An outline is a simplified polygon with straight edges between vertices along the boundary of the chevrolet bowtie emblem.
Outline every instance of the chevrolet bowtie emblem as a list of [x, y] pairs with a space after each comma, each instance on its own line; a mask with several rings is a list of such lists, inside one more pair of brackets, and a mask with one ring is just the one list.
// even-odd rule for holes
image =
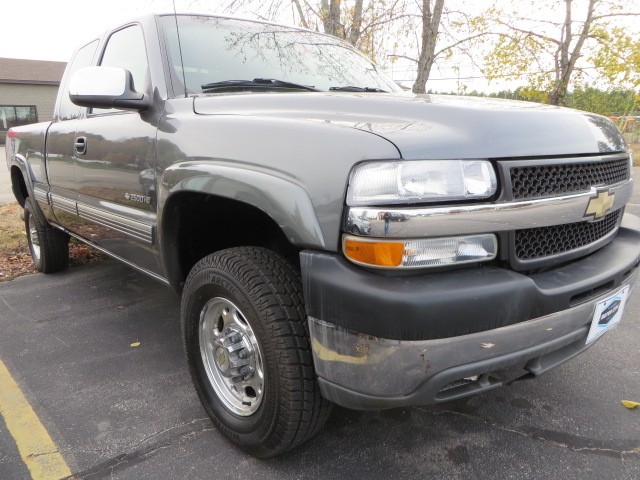
[[605, 216], [606, 213], [612, 208], [614, 203], [615, 193], [606, 190], [597, 192], [596, 196], [590, 197], [584, 217], [592, 217], [595, 219], [599, 219]]

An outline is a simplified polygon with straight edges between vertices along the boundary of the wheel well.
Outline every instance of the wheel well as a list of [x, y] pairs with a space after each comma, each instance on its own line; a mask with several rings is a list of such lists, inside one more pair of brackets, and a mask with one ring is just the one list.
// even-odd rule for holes
[[12, 189], [15, 196], [20, 206], [24, 207], [25, 201], [29, 194], [24, 178], [20, 169], [16, 166], [11, 166], [11, 173]]
[[272, 218], [258, 208], [243, 202], [213, 195], [195, 192], [178, 192], [169, 198], [163, 210], [162, 227], [162, 249], [165, 261], [167, 278], [176, 291], [181, 292], [188, 274], [197, 261], [210, 254], [223, 249], [240, 246], [258, 246], [268, 248], [297, 263], [300, 249], [290, 243], [281, 229]]

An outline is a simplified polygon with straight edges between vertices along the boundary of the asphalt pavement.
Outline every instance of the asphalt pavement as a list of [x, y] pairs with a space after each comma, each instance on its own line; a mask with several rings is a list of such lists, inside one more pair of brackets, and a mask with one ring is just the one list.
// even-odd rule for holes
[[[182, 354], [178, 322], [180, 300], [165, 287], [112, 260], [53, 275], [31, 275], [0, 285], [0, 356], [77, 478], [153, 479], [184, 478], [196, 479], [365, 478], [417, 478], [640, 479], [640, 409], [630, 410], [621, 406], [621, 399], [640, 401], [640, 287], [631, 293], [622, 322], [584, 354], [536, 379], [436, 407], [410, 408], [379, 412], [356, 412], [336, 407], [326, 427], [311, 441], [285, 456], [266, 461], [250, 458], [227, 442], [209, 422], [194, 392]], [[0, 479], [28, 478], [28, 472], [5, 425], [0, 421]], [[636, 193], [627, 210], [640, 216], [640, 189], [636, 183]]]

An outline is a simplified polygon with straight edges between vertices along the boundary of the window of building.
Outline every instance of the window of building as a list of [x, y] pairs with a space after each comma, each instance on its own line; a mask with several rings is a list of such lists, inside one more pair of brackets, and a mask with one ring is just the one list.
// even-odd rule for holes
[[4, 143], [7, 130], [13, 127], [35, 123], [38, 121], [36, 106], [10, 106], [0, 105], [0, 143]]

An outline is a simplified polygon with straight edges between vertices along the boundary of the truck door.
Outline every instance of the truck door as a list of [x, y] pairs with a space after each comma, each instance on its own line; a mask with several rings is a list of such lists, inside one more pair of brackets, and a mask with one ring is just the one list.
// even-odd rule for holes
[[[78, 215], [81, 221], [75, 232], [123, 259], [152, 272], [160, 272], [155, 258], [155, 233], [156, 217], [154, 157], [155, 153], [156, 123], [153, 113], [144, 113], [112, 109], [85, 109], [85, 114], [79, 119], [75, 136], [74, 157]], [[131, 72], [136, 90], [147, 92], [151, 90], [148, 61], [143, 32], [140, 25], [132, 24], [112, 33], [106, 42], [98, 65], [127, 69]]]
[[74, 159], [74, 142], [78, 119], [82, 108], [73, 104], [69, 98], [68, 91], [69, 78], [79, 69], [91, 65], [99, 43], [96, 39], [78, 50], [66, 70], [59, 89], [53, 121], [47, 132], [46, 155], [46, 168], [48, 182], [51, 188], [51, 199], [52, 213], [43, 202], [40, 205], [49, 219], [73, 231], [77, 223], [76, 196], [76, 183]]

